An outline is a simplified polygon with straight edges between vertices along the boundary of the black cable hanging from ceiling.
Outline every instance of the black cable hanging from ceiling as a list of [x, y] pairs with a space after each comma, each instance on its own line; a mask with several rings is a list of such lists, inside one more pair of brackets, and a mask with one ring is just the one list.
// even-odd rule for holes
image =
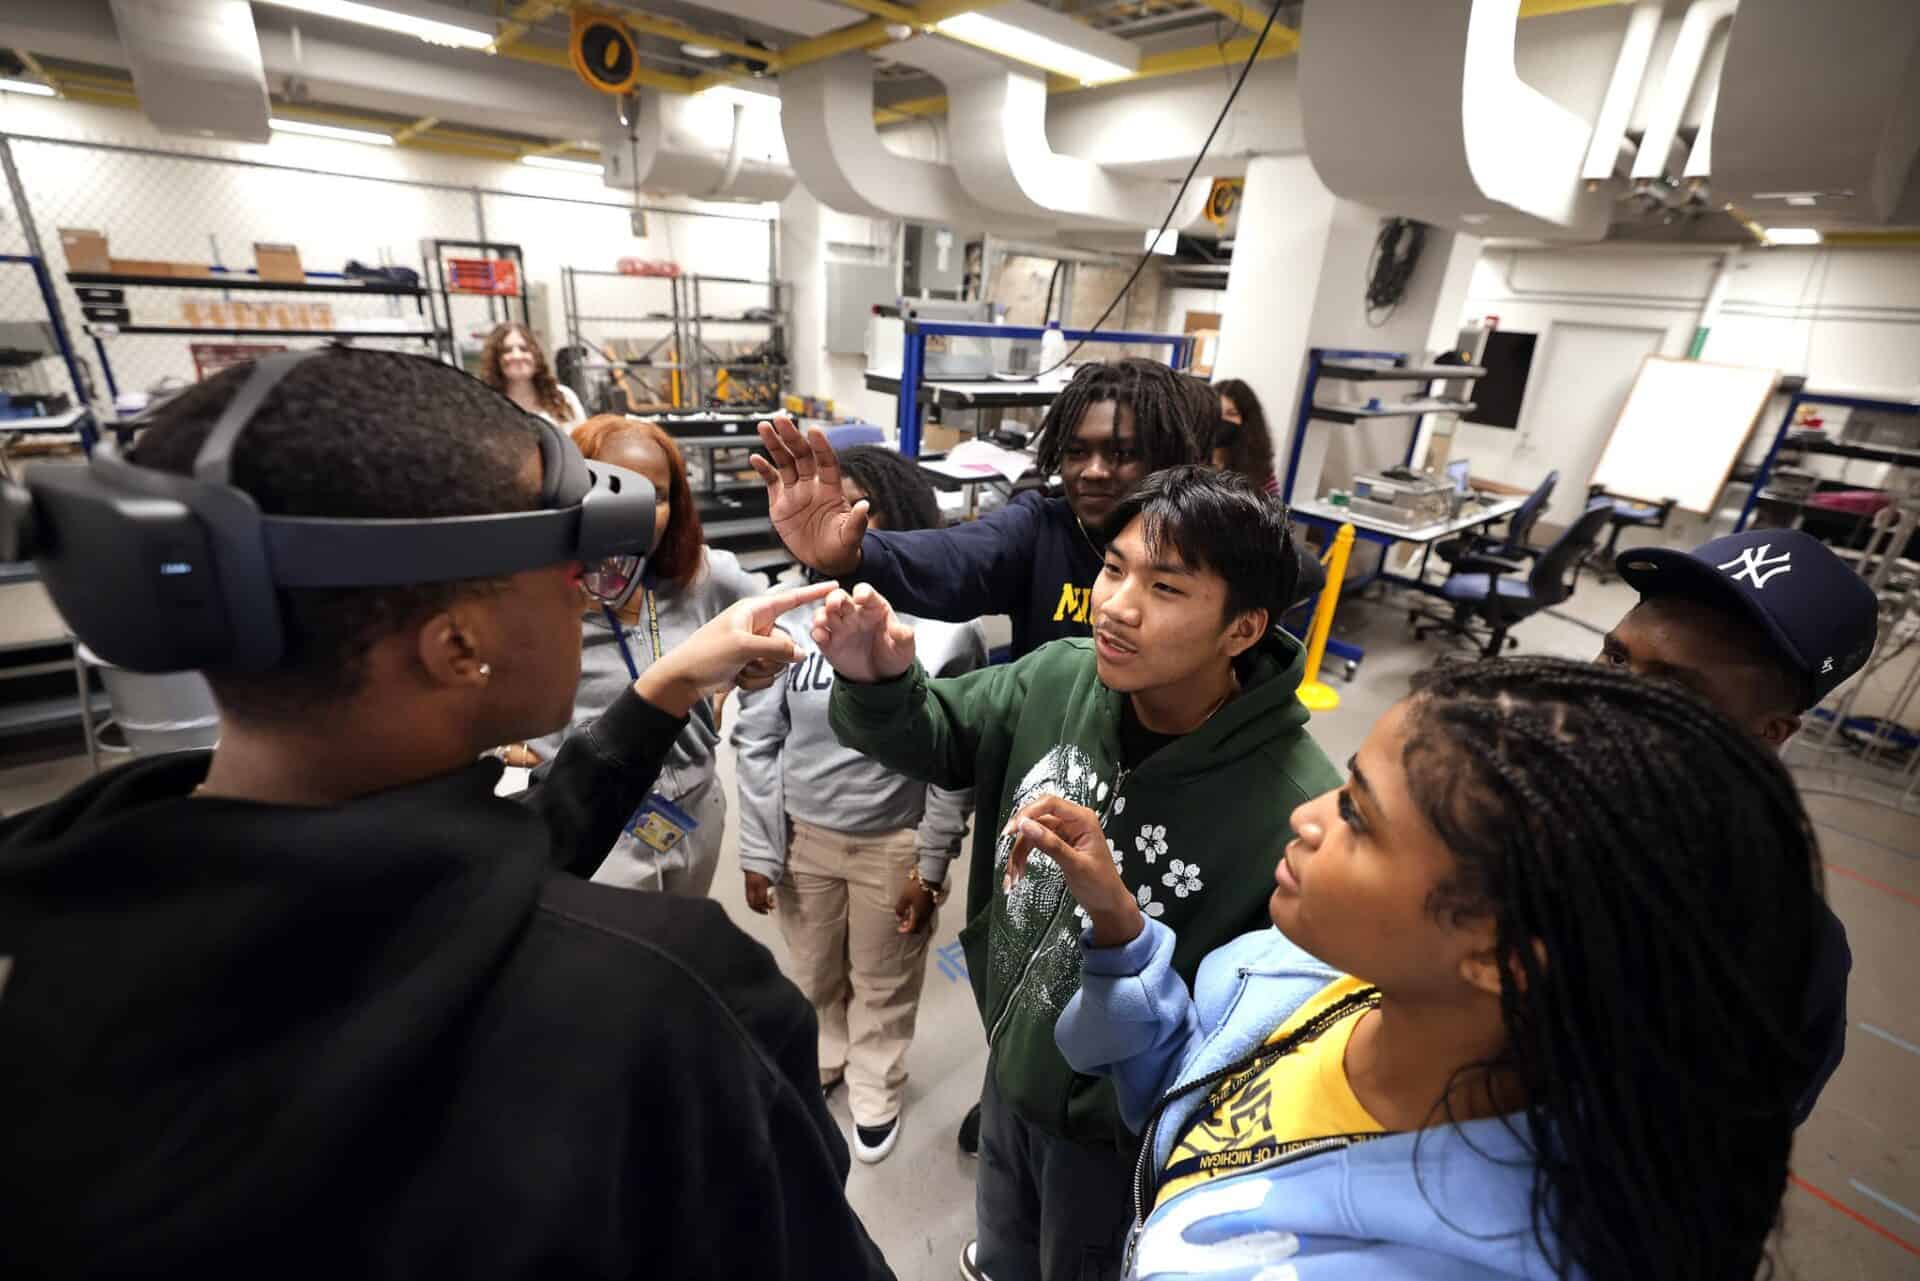
[[1378, 234], [1369, 264], [1365, 293], [1367, 323], [1372, 327], [1381, 327], [1404, 299], [1424, 245], [1428, 229], [1424, 223], [1402, 217], [1387, 219]]

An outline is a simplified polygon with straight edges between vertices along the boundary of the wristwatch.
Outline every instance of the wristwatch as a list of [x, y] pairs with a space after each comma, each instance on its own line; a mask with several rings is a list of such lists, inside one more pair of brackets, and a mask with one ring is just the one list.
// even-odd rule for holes
[[936, 906], [944, 903], [950, 894], [950, 888], [943, 882], [929, 882], [923, 878], [917, 865], [909, 870], [909, 882], [926, 891], [934, 900]]

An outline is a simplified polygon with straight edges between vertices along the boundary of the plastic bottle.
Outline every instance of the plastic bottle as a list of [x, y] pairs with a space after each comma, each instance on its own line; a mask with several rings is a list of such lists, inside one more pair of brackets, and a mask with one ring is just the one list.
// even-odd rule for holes
[[1066, 343], [1058, 321], [1049, 321], [1041, 338], [1039, 369], [1043, 374], [1055, 371], [1063, 362], [1066, 356]]

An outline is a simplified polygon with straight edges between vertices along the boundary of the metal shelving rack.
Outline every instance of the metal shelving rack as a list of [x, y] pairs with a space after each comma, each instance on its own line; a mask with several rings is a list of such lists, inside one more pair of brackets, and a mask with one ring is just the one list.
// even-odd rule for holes
[[[765, 374], [774, 385], [775, 400], [759, 407], [772, 410], [792, 368], [787, 357], [789, 320], [784, 300], [789, 286], [778, 280], [692, 275], [674, 277], [629, 275], [621, 272], [563, 267], [563, 304], [568, 343], [604, 353], [604, 345], [585, 336], [585, 325], [671, 325], [671, 333], [663, 336], [638, 360], [598, 360], [589, 363], [589, 369], [616, 366], [629, 370], [667, 372], [673, 376], [670, 399], [676, 407], [728, 409], [739, 402], [717, 400], [709, 383], [721, 372], [755, 371]], [[653, 285], [668, 284], [668, 310], [613, 314], [584, 311], [580, 298], [579, 280], [615, 278]], [[706, 326], [761, 326], [769, 330], [769, 344], [779, 352], [780, 360], [728, 360], [707, 346]], [[705, 312], [701, 285], [755, 286], [768, 290], [769, 306], [766, 316], [724, 315]], [[670, 342], [673, 349], [672, 361], [654, 361], [653, 355]]]
[[1734, 528], [1736, 533], [1746, 529], [1783, 451], [1797, 450], [1803, 453], [1879, 462], [1910, 469], [1920, 468], [1920, 451], [1847, 444], [1822, 437], [1798, 441], [1788, 439], [1801, 406], [1810, 404], [1849, 408], [1906, 417], [1920, 417], [1920, 401], [1897, 401], [1839, 393], [1823, 393], [1801, 387], [1791, 393], [1769, 448], [1750, 484], [1749, 492]]
[[[789, 326], [784, 300], [788, 286], [784, 281], [693, 274], [681, 277], [685, 284], [685, 321], [691, 341], [680, 346], [692, 369], [694, 403], [705, 407], [713, 403], [708, 388], [708, 375], [746, 370], [763, 371], [772, 376], [775, 391], [774, 402], [765, 407], [776, 408], [779, 393], [791, 373], [787, 337]], [[708, 324], [730, 326], [765, 326], [769, 332], [769, 344], [779, 353], [779, 361], [729, 361], [716, 356], [706, 345], [704, 327]], [[768, 291], [768, 315], [761, 317], [711, 315], [703, 310], [702, 283], [762, 287]]]
[[[520, 323], [530, 324], [529, 283], [522, 249], [517, 243], [435, 238], [424, 242], [422, 246], [428, 272], [429, 291], [438, 302], [438, 317], [447, 333], [447, 354], [451, 363], [465, 368], [457, 329], [452, 315], [455, 299], [482, 299], [486, 301], [490, 325], [514, 319], [512, 301], [518, 299]], [[453, 290], [446, 264], [447, 250], [466, 251], [487, 259], [510, 259], [516, 266], [518, 291], [510, 295]]]
[[207, 326], [89, 323], [85, 331], [93, 340], [110, 395], [117, 397], [119, 393], [104, 339], [124, 335], [151, 335], [270, 340], [276, 338], [412, 339], [426, 342], [438, 350], [450, 351], [451, 334], [437, 324], [427, 288], [374, 281], [356, 281], [338, 273], [307, 273], [303, 282], [261, 280], [253, 270], [213, 267], [205, 277], [163, 277], [94, 272], [69, 272], [66, 277], [71, 286], [139, 288], [259, 293], [351, 295], [413, 299], [418, 313], [427, 319], [429, 328], [343, 328], [321, 329], [221, 328]]
[[1438, 381], [1473, 380], [1485, 375], [1482, 367], [1445, 365], [1417, 366], [1408, 364], [1408, 353], [1311, 347], [1280, 495], [1286, 503], [1294, 502], [1294, 488], [1310, 422], [1352, 424], [1386, 418], [1413, 418], [1405, 458], [1406, 465], [1411, 466], [1419, 438], [1420, 418], [1429, 413], [1464, 413], [1476, 408], [1475, 404], [1431, 397], [1388, 404], [1375, 408], [1360, 406], [1324, 406], [1316, 403], [1317, 386], [1322, 379], [1350, 382], [1415, 381], [1430, 385]]
[[673, 414], [649, 415], [649, 420], [660, 423], [683, 452], [700, 454], [700, 482], [694, 489], [707, 543], [733, 552], [748, 571], [775, 570], [795, 562], [780, 541], [765, 510], [765, 485], [759, 480], [721, 479], [718, 455], [731, 451], [754, 451], [763, 449], [755, 428], [765, 412], [730, 414], [699, 410]]
[[[681, 355], [684, 350], [682, 293], [679, 277], [641, 275], [583, 268], [562, 267], [562, 303], [568, 345], [588, 348], [596, 357], [584, 366], [589, 369], [620, 369], [636, 373], [651, 371], [669, 374], [668, 402], [677, 408], [686, 403]], [[615, 279], [656, 286], [667, 285], [668, 310], [625, 314], [585, 313], [580, 302], [579, 283], [581, 279]], [[603, 343], [587, 337], [583, 326], [604, 324], [635, 325], [671, 325], [670, 331], [655, 341], [642, 357], [635, 359], [611, 359]], [[671, 359], [662, 363], [653, 359], [655, 354], [671, 343]]]

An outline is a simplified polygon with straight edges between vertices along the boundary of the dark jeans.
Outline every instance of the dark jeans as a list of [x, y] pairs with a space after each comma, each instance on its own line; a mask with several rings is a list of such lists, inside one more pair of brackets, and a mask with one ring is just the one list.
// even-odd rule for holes
[[1050, 1135], [1018, 1117], [1002, 1102], [995, 1085], [990, 1060], [981, 1098], [982, 1118], [976, 1200], [978, 1233], [977, 1262], [990, 1281], [1115, 1281], [1119, 1277], [1126, 1236], [1132, 1224], [1132, 1155], [1083, 1145]]

